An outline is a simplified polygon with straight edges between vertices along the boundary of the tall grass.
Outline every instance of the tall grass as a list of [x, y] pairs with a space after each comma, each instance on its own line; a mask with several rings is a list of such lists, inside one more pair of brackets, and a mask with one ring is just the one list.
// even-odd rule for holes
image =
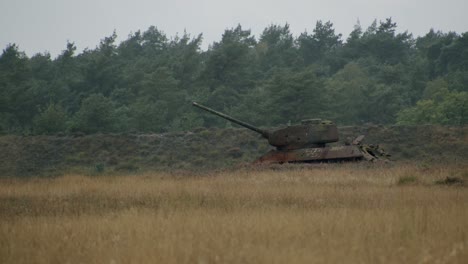
[[[369, 165], [362, 163], [282, 167], [259, 169], [248, 168], [235, 171], [210, 173], [203, 175], [188, 173], [182, 175], [161, 173], [113, 177], [109, 176], [97, 177], [70, 175], [54, 179], [0, 179], [0, 263], [466, 263], [468, 256], [468, 188], [461, 186], [444, 186], [433, 182], [448, 177], [464, 177], [467, 167], [459, 166]], [[399, 184], [399, 180], [410, 175], [419, 180], [409, 185]]]

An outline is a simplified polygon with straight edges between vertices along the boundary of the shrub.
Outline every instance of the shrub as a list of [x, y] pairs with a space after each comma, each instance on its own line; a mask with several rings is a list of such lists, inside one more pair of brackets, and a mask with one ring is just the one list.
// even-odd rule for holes
[[59, 132], [62, 132], [66, 130], [66, 125], [68, 118], [66, 111], [59, 105], [51, 103], [46, 107], [48, 108], [43, 109], [39, 115], [35, 117], [34, 122], [34, 126], [37, 134], [55, 134]]
[[105, 168], [104, 164], [100, 163], [96, 163], [98, 164], [95, 164], [94, 168], [94, 172], [98, 173], [99, 174], [104, 172]]
[[72, 126], [72, 130], [77, 131], [81, 131], [87, 133], [107, 132], [111, 132], [115, 125], [116, 121], [116, 117], [114, 114], [114, 103], [109, 99], [100, 94], [91, 95], [83, 101], [80, 109], [74, 117], [74, 121]]
[[407, 185], [414, 184], [418, 182], [418, 178], [414, 176], [409, 175], [407, 176], [401, 176], [398, 180], [397, 184], [400, 185]]
[[435, 184], [442, 185], [462, 185], [464, 184], [464, 180], [462, 178], [456, 177], [452, 177], [448, 176], [444, 179], [443, 179], [435, 181]]

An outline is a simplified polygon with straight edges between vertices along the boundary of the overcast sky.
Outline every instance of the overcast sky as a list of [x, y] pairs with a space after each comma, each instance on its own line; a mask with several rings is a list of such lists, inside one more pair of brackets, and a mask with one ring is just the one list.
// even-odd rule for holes
[[335, 0], [310, 1], [302, 0], [180, 0], [50, 0], [0, 0], [0, 49], [4, 49], [8, 43], [16, 43], [29, 57], [39, 52], [49, 51], [53, 57], [65, 49], [67, 41], [74, 42], [80, 52], [85, 48], [95, 49], [101, 39], [112, 34], [115, 29], [120, 41], [126, 39], [129, 34], [138, 30], [145, 30], [152, 25], [165, 32], [169, 38], [185, 30], [193, 36], [203, 32], [203, 49], [215, 41], [219, 41], [224, 30], [241, 24], [244, 29], [250, 29], [257, 36], [270, 24], [282, 24], [289, 23], [291, 30], [295, 36], [306, 30], [311, 33], [317, 20], [330, 21], [334, 24], [337, 33], [342, 33], [345, 39], [359, 19], [363, 28], [367, 28], [374, 19], [381, 20], [391, 16], [398, 25], [399, 31], [407, 30], [415, 36], [423, 35], [433, 28], [444, 32], [453, 31], [460, 33], [468, 32], [468, 0]]

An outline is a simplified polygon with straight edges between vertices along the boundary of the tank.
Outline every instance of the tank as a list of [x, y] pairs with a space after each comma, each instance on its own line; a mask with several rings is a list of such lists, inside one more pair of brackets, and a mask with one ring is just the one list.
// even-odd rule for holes
[[234, 123], [256, 132], [266, 139], [270, 145], [276, 148], [257, 159], [254, 163], [279, 163], [302, 162], [340, 161], [351, 160], [364, 160], [375, 161], [384, 157], [388, 156], [379, 146], [369, 145], [363, 145], [362, 141], [365, 137], [362, 135], [358, 137], [349, 144], [340, 146], [327, 146], [328, 143], [339, 142], [338, 129], [335, 123], [329, 120], [315, 119], [302, 120], [300, 124], [288, 126], [272, 130], [262, 129], [197, 103], [193, 101], [192, 105], [228, 120]]

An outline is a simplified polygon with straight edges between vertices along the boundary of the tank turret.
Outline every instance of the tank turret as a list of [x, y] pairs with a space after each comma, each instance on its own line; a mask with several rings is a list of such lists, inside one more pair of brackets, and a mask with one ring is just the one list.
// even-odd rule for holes
[[338, 133], [337, 126], [332, 122], [327, 120], [315, 119], [302, 120], [301, 124], [289, 126], [272, 130], [264, 130], [247, 123], [234, 118], [197, 103], [193, 101], [193, 106], [197, 107], [214, 114], [261, 134], [264, 138], [268, 139], [269, 144], [281, 150], [289, 150], [313, 147], [320, 147], [327, 143], [338, 142]]

